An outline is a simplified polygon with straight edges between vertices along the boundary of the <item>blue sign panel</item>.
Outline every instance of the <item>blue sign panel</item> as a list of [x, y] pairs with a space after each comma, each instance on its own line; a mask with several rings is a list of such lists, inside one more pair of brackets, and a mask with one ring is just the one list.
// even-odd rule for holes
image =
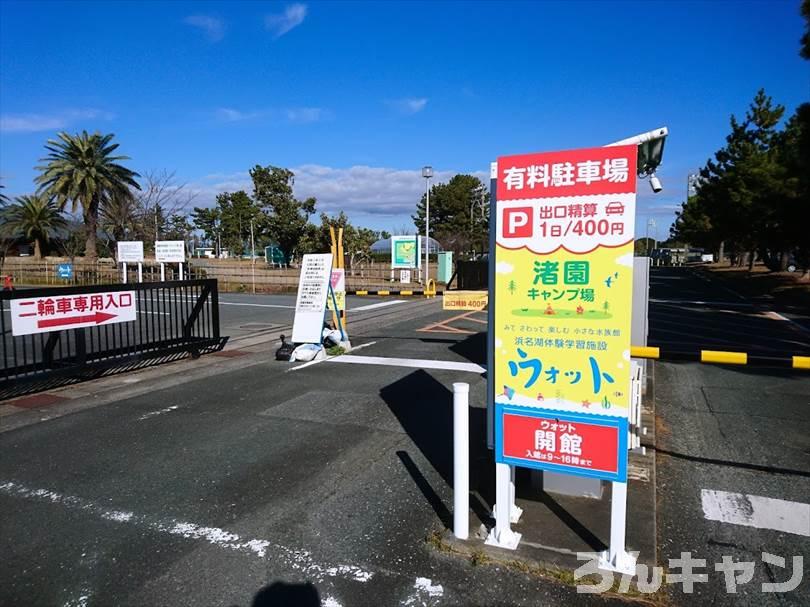
[[64, 263], [57, 266], [57, 276], [61, 279], [71, 279], [73, 276], [73, 269], [72, 264], [68, 263]]
[[495, 461], [512, 465], [620, 482], [627, 482], [628, 418], [511, 405], [495, 402]]

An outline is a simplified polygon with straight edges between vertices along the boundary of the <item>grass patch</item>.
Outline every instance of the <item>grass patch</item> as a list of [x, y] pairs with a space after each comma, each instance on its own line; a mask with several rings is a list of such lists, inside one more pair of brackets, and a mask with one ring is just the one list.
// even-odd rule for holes
[[338, 356], [343, 354], [347, 351], [341, 346], [337, 345], [331, 347], [326, 350], [327, 354], [331, 356]]

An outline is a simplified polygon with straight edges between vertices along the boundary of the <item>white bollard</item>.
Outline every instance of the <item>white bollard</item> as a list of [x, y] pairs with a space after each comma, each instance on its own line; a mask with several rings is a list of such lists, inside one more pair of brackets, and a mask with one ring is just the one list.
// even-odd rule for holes
[[127, 263], [123, 261], [122, 274], [122, 281], [125, 285], [127, 282]]
[[453, 395], [454, 433], [453, 437], [454, 451], [454, 475], [453, 479], [454, 495], [454, 534], [456, 538], [466, 540], [469, 536], [469, 384], [461, 382], [453, 383]]
[[161, 282], [165, 282], [165, 268], [164, 263], [160, 263], [160, 276]]
[[179, 264], [179, 280], [182, 281], [183, 279], [183, 264], [181, 261]]
[[143, 282], [142, 269], [142, 263], [140, 262], [138, 262], [138, 283], [142, 283]]

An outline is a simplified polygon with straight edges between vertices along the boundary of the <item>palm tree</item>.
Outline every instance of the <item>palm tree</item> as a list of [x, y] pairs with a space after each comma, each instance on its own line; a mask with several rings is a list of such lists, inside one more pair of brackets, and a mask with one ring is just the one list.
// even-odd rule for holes
[[61, 210], [70, 200], [73, 213], [81, 206], [87, 231], [85, 253], [85, 258], [94, 261], [97, 257], [96, 241], [99, 211], [111, 198], [131, 196], [130, 188], [141, 189], [135, 179], [139, 175], [118, 163], [122, 160], [129, 160], [128, 156], [116, 156], [110, 155], [118, 148], [118, 144], [111, 144], [114, 134], [101, 135], [97, 132], [91, 135], [84, 131], [80, 134], [70, 135], [64, 132], [58, 133], [58, 140], [49, 139], [45, 147], [50, 152], [46, 158], [40, 159], [47, 164], [35, 168], [43, 172], [35, 179], [40, 186], [39, 191], [53, 198]]
[[40, 260], [45, 245], [49, 240], [54, 231], [66, 227], [67, 223], [63, 217], [57, 204], [43, 196], [32, 195], [18, 197], [15, 203], [6, 208], [3, 214], [4, 223], [9, 235], [34, 243], [34, 259]]

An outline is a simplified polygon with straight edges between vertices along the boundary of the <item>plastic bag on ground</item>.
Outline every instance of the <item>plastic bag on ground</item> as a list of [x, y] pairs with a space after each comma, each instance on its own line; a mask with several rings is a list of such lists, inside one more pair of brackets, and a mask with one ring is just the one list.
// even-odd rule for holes
[[293, 361], [307, 362], [315, 360], [319, 357], [321, 358], [325, 357], [323, 347], [317, 344], [303, 344], [296, 347], [291, 356], [290, 360]]

